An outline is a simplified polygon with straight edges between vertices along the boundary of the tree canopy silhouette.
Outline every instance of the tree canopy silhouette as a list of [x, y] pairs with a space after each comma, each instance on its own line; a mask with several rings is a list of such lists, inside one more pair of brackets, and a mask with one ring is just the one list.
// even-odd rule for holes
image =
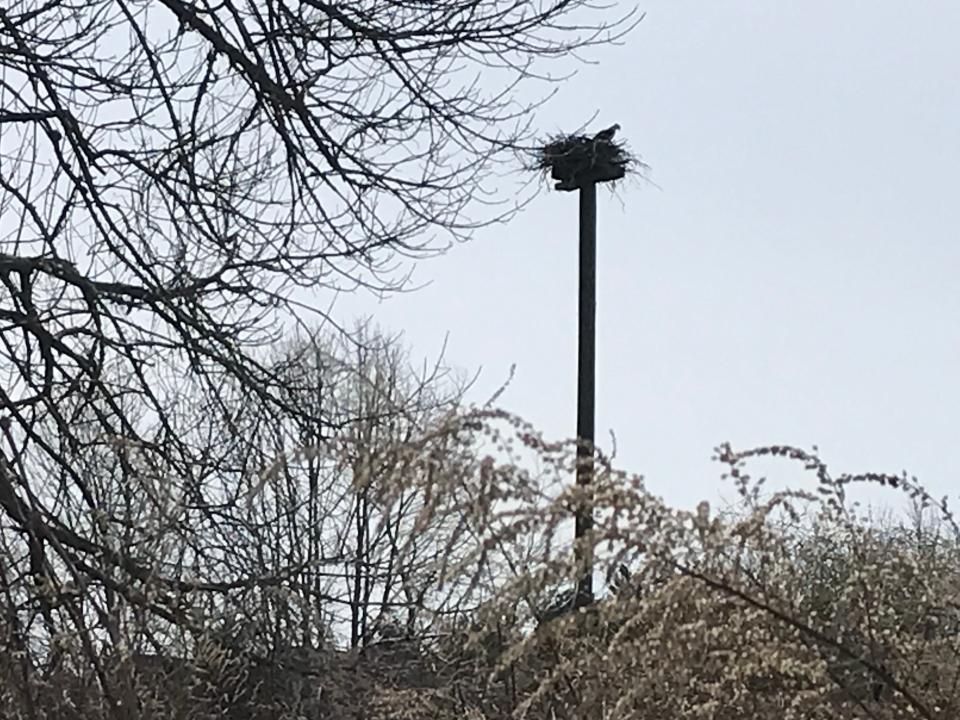
[[[261, 349], [278, 339], [282, 328], [320, 311], [307, 293], [322, 288], [394, 289], [403, 286], [402, 259], [426, 255], [511, 210], [481, 197], [497, 161], [527, 143], [537, 99], [523, 88], [542, 80], [541, 63], [617, 37], [633, 25], [632, 11], [617, 17], [582, 0], [440, 0], [436, 2], [280, 0], [187, 3], [182, 0], [19, 0], [0, 7], [0, 344], [0, 408], [4, 437], [0, 504], [21, 532], [44, 535], [55, 505], [36, 485], [53, 477], [58, 493], [73, 493], [94, 513], [97, 503], [71, 458], [91, 446], [121, 445], [152, 456], [169, 471], [191, 478], [212, 470], [209, 444], [192, 442], [187, 420], [197, 408], [230, 421], [229, 394], [256, 397], [263, 405], [324, 423], [322, 408], [291, 406], [284, 375]], [[57, 540], [84, 554], [95, 550], [64, 530]]]
[[[190, 2], [183, 0], [14, 0], [0, 6], [0, 508], [6, 555], [2, 571], [8, 612], [30, 624], [43, 617], [49, 638], [63, 632], [64, 611], [92, 658], [91, 622], [120, 643], [114, 609], [118, 599], [185, 628], [188, 623], [174, 596], [195, 589], [181, 568], [162, 565], [170, 550], [142, 543], [144, 537], [164, 538], [188, 513], [214, 523], [231, 493], [209, 491], [250, 469], [234, 467], [237, 408], [252, 406], [314, 428], [324, 438], [352, 419], [331, 417], [322, 404], [293, 402], [310, 392], [270, 350], [290, 325], [315, 326], [324, 316], [316, 291], [367, 288], [378, 292], [404, 287], [404, 261], [435, 253], [483, 223], [504, 218], [516, 206], [491, 204], [487, 184], [498, 163], [529, 142], [543, 63], [618, 37], [635, 22], [631, 11], [618, 17], [583, 0], [438, 0], [434, 2], [281, 0]], [[102, 507], [108, 495], [124, 507], [143, 507], [141, 526]], [[7, 645], [26, 655], [27, 629]], [[245, 587], [246, 580], [214, 584], [223, 591]], [[56, 661], [55, 643], [42, 652]], [[92, 603], [95, 587], [104, 604]]]

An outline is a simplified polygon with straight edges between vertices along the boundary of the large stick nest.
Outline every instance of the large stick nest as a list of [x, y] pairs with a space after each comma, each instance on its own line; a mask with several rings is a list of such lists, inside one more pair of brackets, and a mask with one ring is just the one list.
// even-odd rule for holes
[[561, 190], [573, 190], [592, 182], [617, 181], [627, 174], [647, 167], [639, 159], [628, 151], [625, 144], [606, 139], [583, 135], [559, 135], [551, 138], [540, 148], [534, 152], [534, 159], [531, 169], [539, 171], [557, 181], [555, 188]]

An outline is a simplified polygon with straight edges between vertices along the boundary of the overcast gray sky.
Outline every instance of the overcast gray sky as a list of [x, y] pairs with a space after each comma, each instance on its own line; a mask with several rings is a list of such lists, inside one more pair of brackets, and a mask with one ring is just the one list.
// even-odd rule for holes
[[[817, 445], [834, 471], [907, 471], [918, 475], [935, 493], [957, 495], [960, 459], [960, 201], [956, 176], [960, 161], [960, 2], [829, 1], [802, 2], [650, 0], [639, 3], [648, 16], [622, 46], [602, 49], [598, 65], [582, 67], [539, 117], [544, 132], [575, 128], [598, 109], [597, 129], [619, 121], [622, 135], [652, 168], [650, 177], [661, 189], [638, 182], [599, 195], [598, 439], [616, 431], [621, 467], [646, 475], [650, 487], [674, 503], [690, 504], [718, 493], [720, 468], [710, 460], [713, 447], [725, 439], [741, 447], [772, 443]], [[484, 370], [473, 399], [489, 396], [516, 362], [517, 374], [501, 403], [532, 421], [551, 437], [571, 437], [575, 431], [577, 196], [549, 191], [508, 225], [481, 230], [474, 241], [417, 266], [414, 278], [429, 287], [379, 304], [354, 297], [339, 301], [337, 315], [369, 311], [384, 328], [403, 331], [417, 355], [434, 356], [449, 331], [448, 361], [464, 368]]]

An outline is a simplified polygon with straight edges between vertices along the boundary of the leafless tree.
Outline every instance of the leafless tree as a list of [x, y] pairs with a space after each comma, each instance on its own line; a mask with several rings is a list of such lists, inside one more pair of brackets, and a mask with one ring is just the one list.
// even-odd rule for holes
[[[531, 124], [544, 63], [619, 37], [637, 19], [577, 0], [477, 0], [321, 2], [317, 0], [193, 3], [176, 0], [15, 0], [0, 7], [0, 424], [0, 507], [10, 553], [1, 569], [10, 611], [29, 614], [37, 597], [43, 615], [56, 595], [78, 631], [94, 611], [79, 599], [94, 584], [158, 617], [187, 624], [175, 598], [189, 589], [171, 568], [150, 559], [155, 549], [116, 534], [151, 522], [150, 537], [163, 538], [163, 526], [185, 525], [218, 512], [202, 489], [224, 472], [224, 459], [201, 433], [230, 427], [237, 398], [254, 399], [265, 413], [280, 413], [331, 438], [339, 424], [318, 406], [292, 403], [286, 376], [266, 350], [291, 323], [313, 322], [317, 290], [402, 288], [404, 259], [425, 256], [516, 209], [495, 203], [496, 163], [532, 139]], [[132, 489], [122, 517], [105, 515], [91, 472], [107, 456], [116, 480]], [[223, 422], [197, 423], [197, 408]], [[163, 478], [175, 478], [178, 497], [172, 498]], [[26, 626], [7, 645], [28, 642]], [[501, 182], [499, 199], [515, 197]], [[108, 602], [93, 613], [111, 614]]]
[[[293, 644], [311, 648], [326, 643], [358, 649], [384, 639], [408, 639], [420, 633], [436, 611], [437, 569], [457, 522], [455, 517], [432, 517], [430, 523], [416, 527], [425, 502], [426, 474], [441, 473], [448, 477], [469, 471], [474, 456], [454, 431], [464, 409], [460, 405], [467, 383], [439, 361], [416, 367], [399, 341], [363, 326], [349, 334], [329, 333], [290, 344], [282, 362], [290, 390], [288, 401], [296, 407], [323, 406], [325, 416], [341, 419], [343, 427], [334, 437], [324, 437], [315, 423], [303, 423], [301, 415], [268, 414], [255, 399], [239, 405], [233, 421], [240, 439], [233, 450], [232, 496], [231, 523], [223, 515], [204, 529], [202, 539], [231, 543], [230, 567], [218, 562], [205, 568], [204, 575], [251, 577], [262, 575], [284, 578], [283, 588], [252, 588], [235, 609], [257, 625], [260, 646], [267, 652]], [[244, 469], [264, 468], [251, 477]]]
[[[3, 554], [8, 615], [23, 624], [3, 624], [24, 663], [27, 687], [35, 690], [54, 678], [84, 686], [83, 677], [101, 681], [106, 701], [143, 697], [144, 668], [128, 662], [130, 656], [168, 658], [194, 681], [197, 672], [214, 673], [240, 688], [251, 672], [259, 678], [269, 666], [300, 673], [326, 654], [371, 648], [374, 658], [419, 660], [417, 637], [439, 612], [456, 611], [458, 595], [439, 591], [439, 565], [457, 554], [457, 515], [423, 514], [431, 487], [472, 472], [472, 449], [458, 433], [465, 382], [439, 361], [417, 368], [398, 341], [361, 326], [348, 335], [333, 330], [279, 346], [270, 363], [284, 379], [287, 403], [296, 409], [323, 406], [324, 416], [344, 419], [335, 437], [324, 437], [316, 423], [303, 422], [305, 414], [270, 411], [259, 397], [238, 393], [235, 382], [221, 385], [221, 403], [230, 409], [229, 422], [200, 402], [180, 407], [194, 447], [206, 444], [206, 464], [211, 470], [198, 485], [172, 471], [163, 456], [139, 446], [90, 442], [83, 452], [62, 451], [97, 503], [96, 514], [64, 501], [53, 520], [33, 527], [41, 542], [56, 543], [63, 551], [45, 553], [34, 567], [32, 535], [4, 534]], [[56, 482], [66, 482], [58, 464], [44, 466]], [[69, 549], [80, 542], [99, 550], [84, 556]]]

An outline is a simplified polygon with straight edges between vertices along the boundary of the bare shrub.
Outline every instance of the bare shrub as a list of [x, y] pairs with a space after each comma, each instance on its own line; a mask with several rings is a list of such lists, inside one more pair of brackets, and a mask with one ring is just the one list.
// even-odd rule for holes
[[[484, 408], [441, 415], [424, 436], [398, 436], [392, 446], [404, 471], [378, 473], [378, 497], [385, 507], [412, 493], [419, 498], [410, 526], [397, 543], [401, 561], [416, 539], [431, 531], [438, 549], [419, 570], [433, 573], [415, 628], [384, 632], [359, 645], [264, 651], [256, 612], [185, 642], [191, 681], [169, 674], [184, 699], [179, 703], [141, 667], [134, 673], [140, 712], [156, 700], [155, 716], [307, 717], [488, 718], [950, 718], [957, 711], [957, 530], [948, 507], [929, 498], [913, 480], [896, 475], [832, 476], [814, 453], [779, 446], [738, 453], [724, 446], [717, 451], [740, 495], [740, 505], [720, 514], [704, 503], [692, 511], [670, 508], [646, 490], [642, 478], [619, 472], [600, 454], [591, 491], [597, 519], [591, 536], [598, 572], [608, 579], [608, 593], [589, 608], [544, 613], [572, 588], [581, 571], [572, 560], [570, 517], [585, 489], [572, 484], [575, 444], [546, 442], [531, 427], [502, 412]], [[747, 474], [746, 462], [756, 455], [786, 456], [804, 464], [817, 480], [815, 490], [767, 493]], [[848, 499], [849, 488], [860, 481], [904, 492], [916, 510], [911, 521], [899, 524], [863, 516]], [[217, 587], [207, 580], [192, 592], [227, 599], [232, 607], [245, 608], [244, 587]], [[460, 449], [450, 465], [425, 438], [441, 436]], [[97, 700], [86, 707], [106, 713], [109, 699], [89, 681]], [[19, 708], [27, 706], [15, 680], [3, 689]], [[33, 670], [35, 680], [28, 689], [38, 697], [52, 688]], [[82, 658], [82, 643], [65, 642], [65, 658]], [[12, 680], [23, 667], [9, 661], [4, 675]], [[7, 647], [23, 636], [6, 627]], [[122, 693], [123, 681], [101, 685]], [[82, 666], [64, 659], [61, 668]]]

